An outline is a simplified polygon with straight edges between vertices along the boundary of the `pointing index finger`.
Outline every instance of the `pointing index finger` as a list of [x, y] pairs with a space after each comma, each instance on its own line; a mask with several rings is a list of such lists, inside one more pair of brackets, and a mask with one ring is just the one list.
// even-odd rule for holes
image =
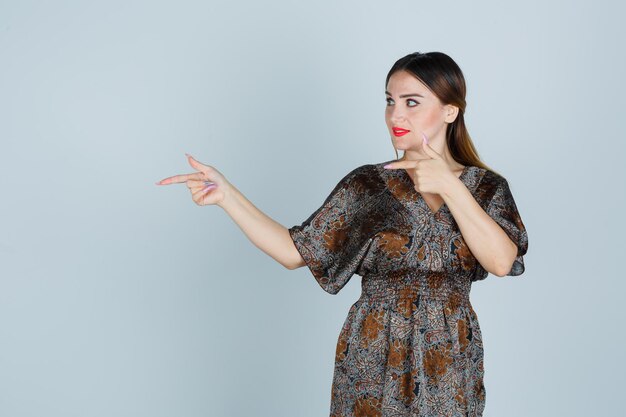
[[203, 175], [200, 173], [195, 173], [191, 174], [184, 174], [168, 177], [158, 182], [159, 185], [166, 185], [176, 183], [181, 183], [185, 182], [189, 180], [193, 180], [202, 179]]
[[403, 160], [401, 161], [395, 161], [383, 166], [383, 168], [388, 169], [414, 168], [416, 165], [416, 161]]

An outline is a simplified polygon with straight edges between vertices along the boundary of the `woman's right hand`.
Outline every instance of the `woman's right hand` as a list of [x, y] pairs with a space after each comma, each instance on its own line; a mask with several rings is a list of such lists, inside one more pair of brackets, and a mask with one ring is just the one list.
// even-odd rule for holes
[[215, 168], [201, 163], [195, 160], [191, 155], [187, 154], [189, 164], [199, 172], [194, 173], [177, 175], [166, 178], [156, 183], [158, 185], [166, 185], [176, 183], [185, 183], [190, 190], [193, 201], [200, 206], [218, 204], [224, 200], [229, 190], [230, 184], [222, 174]]

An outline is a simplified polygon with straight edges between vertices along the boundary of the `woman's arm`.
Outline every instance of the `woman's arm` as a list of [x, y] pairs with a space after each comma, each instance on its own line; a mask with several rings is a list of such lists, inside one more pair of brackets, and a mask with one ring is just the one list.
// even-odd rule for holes
[[199, 206], [212, 205], [218, 205], [224, 209], [246, 235], [256, 246], [288, 269], [295, 269], [305, 264], [293, 241], [287, 229], [260, 211], [215, 168], [201, 163], [187, 153], [188, 163], [199, 172], [172, 176], [157, 182], [157, 185], [166, 185], [180, 183], [185, 183], [190, 190], [193, 199]]
[[254, 245], [288, 269], [292, 270], [305, 265], [304, 261], [295, 246], [287, 228], [270, 218], [255, 206], [232, 184], [228, 184], [224, 192], [224, 198], [216, 204], [223, 208]]
[[454, 218], [469, 249], [485, 270], [499, 277], [503, 277], [510, 271], [518, 251], [516, 244], [512, 241], [503, 229], [484, 211], [464, 184], [457, 178], [451, 176], [450, 180], [441, 195]]

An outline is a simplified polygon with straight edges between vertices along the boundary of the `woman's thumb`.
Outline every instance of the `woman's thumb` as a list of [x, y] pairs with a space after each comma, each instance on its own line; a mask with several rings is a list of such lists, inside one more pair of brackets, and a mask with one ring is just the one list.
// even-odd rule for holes
[[190, 165], [199, 171], [203, 171], [204, 172], [208, 167], [205, 165], [196, 160], [192, 155], [185, 153], [185, 154], [188, 158]]

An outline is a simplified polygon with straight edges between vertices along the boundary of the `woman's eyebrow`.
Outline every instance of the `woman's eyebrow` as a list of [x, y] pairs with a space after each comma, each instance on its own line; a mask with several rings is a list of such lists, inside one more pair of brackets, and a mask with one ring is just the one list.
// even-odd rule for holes
[[[406, 94], [398, 96], [401, 98], [416, 96], [424, 98], [422, 97], [425, 97], [421, 95], [416, 93], [412, 93], [410, 94]], [[390, 95], [392, 95], [387, 91], [385, 91], [385, 94]]]

